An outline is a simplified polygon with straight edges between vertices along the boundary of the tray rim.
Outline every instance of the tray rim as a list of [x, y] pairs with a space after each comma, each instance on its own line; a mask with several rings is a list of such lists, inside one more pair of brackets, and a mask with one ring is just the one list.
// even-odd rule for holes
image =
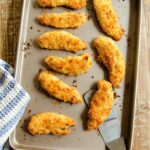
[[139, 14], [138, 23], [138, 35], [136, 45], [137, 45], [136, 60], [135, 73], [134, 78], [135, 76], [134, 86], [135, 86], [133, 95], [134, 99], [133, 97], [132, 113], [132, 117], [131, 118], [132, 122], [130, 132], [130, 137], [129, 150], [132, 150], [133, 146], [134, 136], [134, 128], [135, 122], [136, 110], [137, 100], [136, 102], [137, 96], [137, 92], [138, 88], [137, 90], [138, 86], [137, 87], [138, 83], [138, 75], [139, 69], [138, 71], [139, 65], [140, 49], [141, 45], [140, 38], [141, 38], [142, 20], [143, 4], [143, 0], [139, 0], [139, 6], [138, 10], [139, 8], [138, 16]]
[[[140, 39], [141, 35], [142, 19], [143, 4], [143, 0], [137, 0], [139, 1], [138, 8], [138, 20], [137, 35], [136, 50], [136, 59], [134, 63], [136, 64], [135, 68], [134, 77], [134, 90], [132, 98], [133, 102], [132, 107], [131, 126], [130, 133], [129, 150], [132, 150], [133, 146], [134, 134], [135, 116], [136, 112], [136, 105], [137, 93], [138, 75], [139, 60], [140, 52], [140, 46], [141, 44]], [[20, 49], [22, 49], [23, 48], [22, 43], [23, 39], [27, 36], [21, 36], [23, 35], [24, 27], [26, 26], [27, 22], [24, 25], [24, 20], [28, 18], [25, 17], [28, 16], [25, 12], [27, 11], [26, 9], [26, 5], [30, 3], [30, 1], [23, 0], [22, 5], [21, 19], [20, 24], [19, 35], [17, 47], [16, 61], [15, 64], [15, 78], [20, 84], [21, 80], [21, 76], [22, 72], [20, 69], [22, 65], [24, 58], [24, 51]], [[15, 128], [14, 130], [10, 136], [9, 139], [10, 146], [15, 149], [19, 150], [24, 149], [24, 150], [27, 148], [22, 148], [13, 141], [14, 134], [15, 132]], [[37, 148], [31, 149], [36, 150], [40, 150]]]

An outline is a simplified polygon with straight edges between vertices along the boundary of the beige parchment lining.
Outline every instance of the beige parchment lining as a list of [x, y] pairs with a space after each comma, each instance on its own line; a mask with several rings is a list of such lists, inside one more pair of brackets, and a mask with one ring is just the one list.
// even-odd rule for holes
[[[141, 43], [140, 61], [138, 81], [138, 92], [137, 99], [136, 114], [136, 118], [134, 131], [134, 144], [133, 149], [136, 150], [149, 150], [150, 148], [150, 39], [149, 41], [150, 35], [150, 0], [145, 0], [144, 3], [144, 10], [145, 14], [143, 14], [142, 36], [140, 40], [142, 44]], [[18, 38], [19, 29], [21, 12], [21, 7], [22, 1], [20, 0], [0, 0], [0, 58], [2, 58], [14, 66], [14, 64], [16, 56], [16, 50]]]

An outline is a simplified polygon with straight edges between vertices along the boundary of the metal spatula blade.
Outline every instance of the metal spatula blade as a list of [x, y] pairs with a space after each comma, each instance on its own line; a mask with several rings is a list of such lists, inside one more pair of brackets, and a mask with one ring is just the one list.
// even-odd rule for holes
[[[115, 110], [114, 106], [110, 115], [107, 119], [99, 128], [100, 129], [98, 129], [101, 134], [102, 137], [105, 143], [110, 150], [126, 150], [124, 142], [124, 140], [121, 136], [121, 128], [120, 123], [117, 117], [117, 115], [115, 111]], [[87, 105], [88, 106], [90, 104], [90, 100], [92, 96], [93, 96], [96, 91], [97, 90], [91, 90], [87, 91], [84, 95], [84, 98], [85, 102]]]

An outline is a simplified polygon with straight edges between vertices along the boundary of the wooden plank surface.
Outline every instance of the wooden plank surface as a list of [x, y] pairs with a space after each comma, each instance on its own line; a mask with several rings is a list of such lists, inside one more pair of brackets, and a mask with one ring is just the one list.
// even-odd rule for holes
[[[139, 70], [138, 83], [138, 92], [137, 99], [136, 114], [136, 118], [134, 132], [134, 144], [133, 149], [136, 150], [150, 150], [150, 97], [150, 91], [149, 93], [150, 85], [150, 33], [150, 0], [145, 0], [144, 3], [144, 11], [142, 25], [142, 36], [140, 40], [142, 44], [141, 43], [140, 58]], [[4, 59], [12, 65], [14, 65], [16, 53], [16, 49], [17, 45], [19, 29], [21, 12], [21, 0], [0, 0], [0, 53], [0, 57]]]
[[142, 25], [141, 43], [140, 56], [139, 70], [138, 79], [138, 87], [136, 113], [136, 117], [134, 133], [134, 150], [150, 150], [150, 91], [149, 93], [150, 87], [150, 0], [145, 0], [144, 5], [144, 11]]

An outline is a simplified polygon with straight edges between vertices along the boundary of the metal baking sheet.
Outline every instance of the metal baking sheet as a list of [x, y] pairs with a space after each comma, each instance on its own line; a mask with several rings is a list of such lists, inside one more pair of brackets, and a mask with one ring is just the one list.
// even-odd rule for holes
[[[46, 149], [49, 150], [53, 149], [62, 150], [82, 150], [84, 149], [89, 150], [93, 149], [98, 150], [105, 150], [105, 145], [98, 131], [88, 131], [84, 130], [84, 125], [86, 114], [86, 106], [84, 103], [76, 105], [72, 105], [64, 103], [61, 103], [47, 95], [39, 86], [37, 79], [37, 75], [40, 68], [46, 68], [45, 64], [43, 64], [43, 59], [49, 55], [63, 56], [70, 55], [76, 55], [85, 52], [91, 53], [93, 58], [93, 66], [87, 73], [77, 77], [69, 77], [55, 72], [55, 75], [67, 83], [76, 86], [81, 95], [96, 85], [98, 80], [105, 79], [107, 72], [95, 59], [96, 52], [91, 45], [94, 38], [100, 35], [104, 35], [100, 28], [94, 12], [91, 0], [87, 0], [87, 7], [80, 10], [71, 10], [63, 7], [53, 8], [47, 8], [43, 9], [38, 6], [36, 0], [24, 0], [23, 3], [21, 24], [16, 67], [16, 78], [29, 93], [31, 96], [31, 100], [24, 115], [10, 138], [10, 144], [15, 149], [28, 149], [42, 150]], [[121, 51], [126, 61], [126, 74], [120, 88], [115, 90], [116, 99], [115, 100], [114, 105], [117, 111], [122, 127], [122, 135], [124, 136], [128, 149], [131, 149], [132, 145], [133, 128], [136, 97], [136, 86], [138, 65], [140, 29], [141, 19], [141, 14], [142, 0], [113, 0], [113, 4], [119, 17], [119, 21], [125, 30], [125, 34], [121, 40], [117, 44]], [[87, 50], [81, 51], [76, 54], [63, 51], [54, 51], [42, 50], [37, 46], [35, 41], [38, 36], [47, 31], [59, 30], [52, 28], [43, 26], [38, 24], [36, 20], [37, 16], [43, 13], [61, 12], [63, 11], [68, 11], [85, 12], [89, 17], [85, 25], [77, 29], [64, 29], [69, 32], [70, 32], [79, 37], [88, 43], [88, 47]], [[34, 114], [48, 111], [57, 112], [68, 115], [76, 120], [77, 126], [73, 128], [71, 134], [66, 136], [59, 136], [45, 135], [33, 137], [27, 131], [26, 127], [29, 117]]]

